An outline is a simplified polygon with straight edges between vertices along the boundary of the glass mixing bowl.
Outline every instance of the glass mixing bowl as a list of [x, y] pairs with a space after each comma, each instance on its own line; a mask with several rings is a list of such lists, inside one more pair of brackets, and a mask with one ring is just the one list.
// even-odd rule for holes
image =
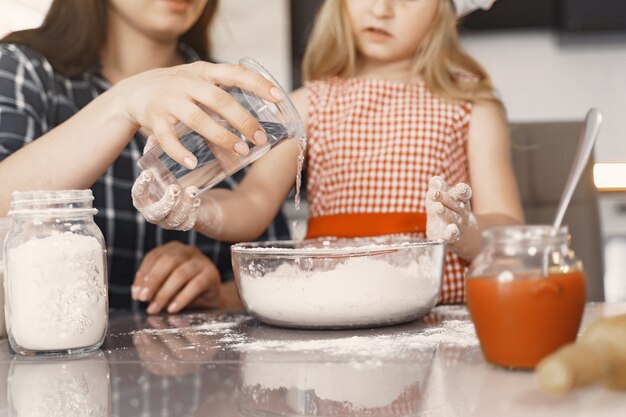
[[414, 320], [426, 314], [437, 302], [442, 280], [446, 250], [444, 242], [397, 237], [263, 242], [235, 244], [231, 248], [234, 274], [243, 304], [249, 313], [261, 321], [273, 325], [300, 328], [346, 328], [390, 325]]

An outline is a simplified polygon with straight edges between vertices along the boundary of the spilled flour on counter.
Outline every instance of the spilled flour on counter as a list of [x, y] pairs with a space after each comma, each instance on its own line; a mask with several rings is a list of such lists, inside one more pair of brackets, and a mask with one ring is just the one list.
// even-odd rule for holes
[[[398, 357], [408, 352], [428, 348], [435, 348], [441, 344], [462, 348], [477, 346], [478, 341], [473, 324], [467, 321], [449, 320], [436, 327], [385, 335], [359, 336], [340, 338], [322, 338], [306, 340], [248, 340], [230, 345], [230, 348], [245, 352], [312, 352], [321, 353], [332, 356], [346, 356], [375, 359], [381, 359]], [[288, 337], [288, 333], [283, 336]]]
[[140, 334], [159, 335], [174, 334], [183, 332], [206, 335], [209, 334], [211, 335], [223, 333], [229, 333], [233, 327], [237, 326], [240, 322], [211, 322], [185, 327], [162, 329], [144, 329], [132, 332], [130, 334]]
[[[221, 347], [230, 344], [243, 342], [246, 338], [235, 329], [244, 322], [254, 320], [249, 316], [243, 315], [218, 317], [200, 314], [184, 316], [191, 322], [187, 325], [167, 328], [151, 328], [138, 330], [127, 333], [133, 335], [145, 335], [157, 338], [170, 337], [178, 337], [183, 335], [204, 336], [211, 336], [211, 341], [214, 345], [201, 347]], [[194, 345], [193, 343], [186, 349], [193, 349]], [[210, 341], [206, 340], [203, 342], [207, 343]]]
[[[327, 360], [343, 360], [347, 358], [356, 365], [365, 362], [378, 362], [411, 356], [417, 352], [435, 349], [441, 345], [461, 350], [478, 346], [478, 341], [473, 324], [468, 320], [443, 320], [437, 325], [426, 326], [418, 322], [417, 326], [381, 328], [372, 330], [320, 331], [300, 331], [260, 325], [247, 315], [234, 315], [218, 318], [214, 316], [197, 314], [189, 325], [173, 328], [137, 330], [129, 334], [163, 339], [193, 336], [210, 336], [197, 340], [192, 337], [179, 349], [208, 348], [217, 348], [231, 352], [267, 354], [294, 354], [298, 356], [317, 355]], [[431, 314], [436, 316], [440, 307], [433, 309]], [[459, 317], [466, 310], [459, 308]]]

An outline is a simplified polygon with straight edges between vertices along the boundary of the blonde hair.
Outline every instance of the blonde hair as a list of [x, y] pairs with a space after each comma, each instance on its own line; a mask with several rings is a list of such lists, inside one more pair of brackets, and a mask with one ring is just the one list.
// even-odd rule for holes
[[[493, 95], [493, 85], [491, 79], [483, 67], [466, 52], [461, 45], [458, 38], [456, 14], [451, 0], [440, 0], [439, 10], [428, 34], [416, 52], [411, 73], [413, 78], [420, 76], [434, 93], [450, 100], [465, 100], [474, 101], [482, 99], [498, 101]], [[317, 80], [337, 76], [344, 78], [354, 76], [355, 72], [357, 53], [349, 19], [346, 13], [343, 0], [326, 0], [318, 13], [303, 59], [302, 70], [304, 80]]]

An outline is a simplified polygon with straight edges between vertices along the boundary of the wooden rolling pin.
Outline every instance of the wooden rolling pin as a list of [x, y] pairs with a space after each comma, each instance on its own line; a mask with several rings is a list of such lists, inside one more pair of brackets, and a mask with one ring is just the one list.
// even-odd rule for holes
[[587, 328], [575, 343], [567, 345], [546, 358], [538, 365], [536, 372], [540, 385], [547, 391], [559, 394], [565, 393], [574, 388], [594, 383], [599, 383], [610, 389], [626, 389], [626, 314], [617, 316], [598, 319]]

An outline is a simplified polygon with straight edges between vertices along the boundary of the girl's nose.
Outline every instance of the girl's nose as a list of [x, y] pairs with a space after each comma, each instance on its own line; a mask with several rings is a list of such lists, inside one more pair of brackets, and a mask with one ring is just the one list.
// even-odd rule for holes
[[370, 8], [370, 12], [375, 16], [381, 18], [385, 18], [393, 16], [393, 2], [397, 0], [372, 0]]

